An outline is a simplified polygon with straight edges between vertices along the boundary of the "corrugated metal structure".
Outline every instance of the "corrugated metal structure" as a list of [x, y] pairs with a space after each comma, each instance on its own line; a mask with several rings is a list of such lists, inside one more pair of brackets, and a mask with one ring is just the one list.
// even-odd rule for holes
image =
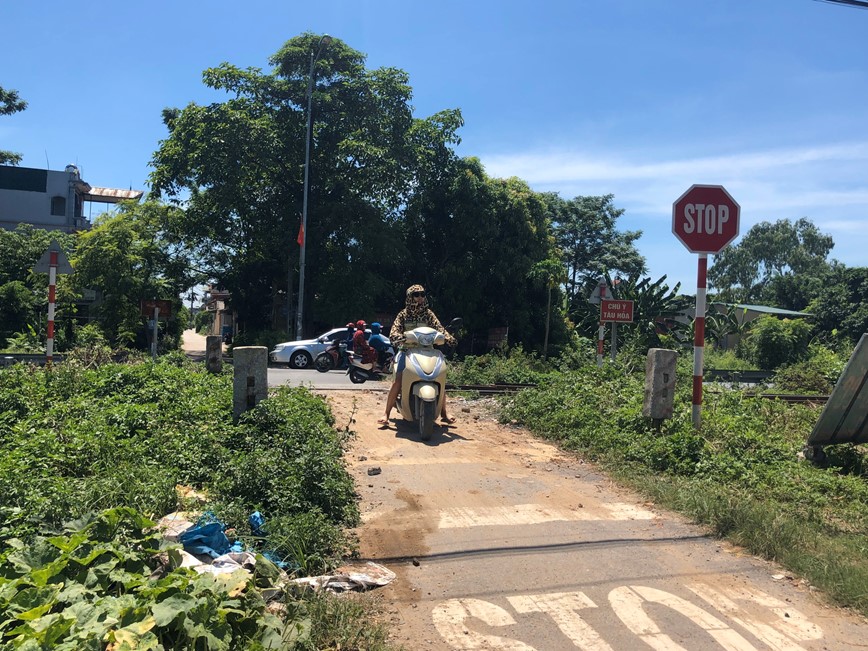
[[819, 419], [807, 441], [806, 455], [813, 458], [822, 455], [822, 446], [843, 443], [868, 443], [868, 334], [864, 334], [861, 338], [843, 371]]

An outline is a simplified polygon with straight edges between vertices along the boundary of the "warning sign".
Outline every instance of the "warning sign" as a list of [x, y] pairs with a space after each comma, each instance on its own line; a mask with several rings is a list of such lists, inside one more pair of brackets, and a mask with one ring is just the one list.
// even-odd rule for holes
[[601, 299], [601, 322], [612, 322], [633, 323], [634, 300], [623, 300]]

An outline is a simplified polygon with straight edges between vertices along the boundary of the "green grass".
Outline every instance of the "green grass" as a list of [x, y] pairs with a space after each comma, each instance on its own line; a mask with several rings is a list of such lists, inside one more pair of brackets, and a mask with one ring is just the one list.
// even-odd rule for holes
[[[146, 523], [184, 506], [175, 486], [189, 486], [208, 497], [199, 508], [211, 510], [254, 550], [268, 551], [289, 563], [288, 571], [299, 575], [326, 572], [355, 551], [355, 540], [346, 532], [359, 521], [355, 487], [342, 459], [347, 436], [334, 429], [334, 419], [325, 401], [303, 388], [281, 388], [233, 424], [231, 370], [215, 375], [177, 355], [167, 355], [157, 363], [91, 365], [72, 359], [49, 370], [22, 364], [0, 370], [0, 608], [13, 623], [23, 600], [39, 599], [38, 609], [20, 631], [0, 624], [0, 646], [23, 634], [16, 644], [39, 642], [41, 648], [87, 649], [108, 632], [101, 630], [79, 630], [70, 622], [92, 614], [121, 612], [128, 628], [121, 635], [136, 636], [144, 649], [156, 639], [167, 641], [167, 648], [249, 649], [277, 634], [294, 638], [298, 649], [330, 648], [318, 640], [336, 640], [342, 649], [386, 649], [381, 628], [357, 608], [330, 603], [330, 598], [304, 594], [287, 598], [282, 618], [276, 623], [254, 592], [267, 584], [244, 584], [244, 600], [219, 586], [206, 585], [187, 570], [173, 569], [166, 585], [152, 578], [155, 550], [164, 544], [146, 532]], [[166, 617], [158, 603], [174, 591], [200, 591], [212, 614], [183, 625]], [[65, 574], [66, 569], [104, 561], [90, 552], [96, 544], [124, 563], [123, 584], [113, 581], [94, 587], [91, 572]], [[121, 521], [139, 533], [130, 541], [98, 535], [91, 526], [68, 529], [68, 521], [90, 522]], [[266, 517], [266, 536], [254, 537], [246, 518], [256, 509]], [[46, 583], [62, 582], [67, 588], [33, 593], [32, 586]], [[251, 625], [227, 625], [243, 609]], [[70, 564], [65, 555], [73, 554], [89, 560]], [[158, 626], [149, 628], [150, 611], [157, 613]], [[227, 643], [204, 642], [209, 633]], [[43, 637], [57, 634], [51, 646]], [[34, 558], [29, 549], [46, 550]], [[15, 554], [26, 553], [29, 565]]]

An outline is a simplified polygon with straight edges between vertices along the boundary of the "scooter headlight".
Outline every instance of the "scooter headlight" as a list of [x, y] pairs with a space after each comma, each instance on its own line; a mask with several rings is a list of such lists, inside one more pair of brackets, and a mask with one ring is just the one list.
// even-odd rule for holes
[[420, 345], [425, 346], [433, 346], [434, 344], [435, 337], [437, 333], [426, 333], [417, 335], [417, 338]]

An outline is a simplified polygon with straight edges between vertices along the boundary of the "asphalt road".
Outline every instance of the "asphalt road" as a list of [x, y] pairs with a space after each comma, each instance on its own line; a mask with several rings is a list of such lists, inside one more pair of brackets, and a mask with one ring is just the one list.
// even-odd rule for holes
[[330, 390], [342, 389], [353, 390], [388, 389], [388, 382], [368, 382], [361, 384], [353, 384], [350, 380], [345, 371], [330, 371], [324, 374], [314, 370], [297, 370], [273, 366], [268, 367], [268, 386], [273, 387], [285, 385], [302, 386], [310, 386], [317, 389]]
[[[321, 373], [313, 369], [303, 370], [297, 370], [275, 365], [269, 365], [268, 372], [268, 387], [275, 387], [284, 385], [301, 386], [308, 386], [319, 389], [339, 390], [337, 389], [356, 390], [387, 389], [389, 384], [382, 382], [367, 382], [363, 384], [353, 384], [349, 379], [345, 371], [331, 371], [327, 373]], [[189, 356], [198, 359], [204, 359], [206, 346], [206, 338], [192, 330], [187, 330], [183, 333], [182, 348]], [[226, 348], [224, 344], [224, 353]]]

